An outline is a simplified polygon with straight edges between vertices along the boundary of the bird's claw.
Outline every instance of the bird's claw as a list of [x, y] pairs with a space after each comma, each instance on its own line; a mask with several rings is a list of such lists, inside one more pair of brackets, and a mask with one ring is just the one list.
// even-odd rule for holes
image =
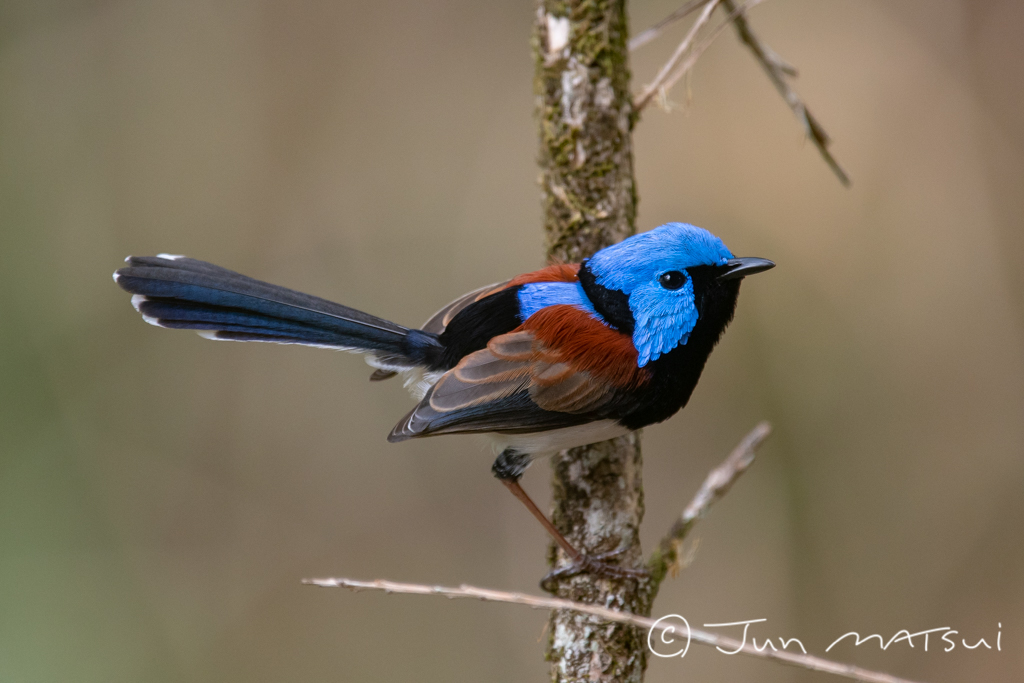
[[642, 581], [650, 578], [650, 572], [645, 568], [630, 568], [608, 563], [605, 560], [621, 555], [625, 549], [620, 549], [591, 556], [583, 555], [580, 560], [569, 565], [552, 570], [541, 580], [540, 585], [543, 590], [552, 593], [556, 593], [558, 580], [585, 573], [616, 579], [633, 579]]

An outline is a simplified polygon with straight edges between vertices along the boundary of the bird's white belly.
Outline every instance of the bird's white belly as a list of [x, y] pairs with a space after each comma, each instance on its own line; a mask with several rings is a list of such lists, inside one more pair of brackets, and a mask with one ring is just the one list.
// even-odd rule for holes
[[626, 434], [632, 431], [613, 420], [601, 420], [577, 426], [526, 434], [489, 434], [498, 451], [510, 448], [520, 452], [535, 455], [545, 455], [566, 449], [612, 439]]

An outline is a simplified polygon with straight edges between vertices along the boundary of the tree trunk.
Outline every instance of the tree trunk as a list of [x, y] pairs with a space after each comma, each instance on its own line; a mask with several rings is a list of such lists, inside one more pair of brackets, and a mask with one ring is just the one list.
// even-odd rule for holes
[[[635, 116], [631, 103], [625, 0], [538, 0], [533, 46], [536, 69], [535, 87], [540, 138], [540, 168], [548, 258], [553, 261], [576, 262], [635, 233], [636, 200], [631, 134]], [[564, 452], [553, 460], [554, 483], [553, 521], [572, 544], [590, 556], [621, 549], [613, 561], [629, 567], [643, 567], [638, 531], [643, 514], [642, 464], [638, 434]], [[570, 612], [552, 613], [548, 651], [553, 681], [642, 681], [646, 663], [645, 634], [637, 629]], [[555, 591], [557, 596], [646, 615], [651, 608], [647, 583], [582, 574], [560, 580]], [[553, 545], [550, 554], [553, 567], [566, 566], [570, 560]]]

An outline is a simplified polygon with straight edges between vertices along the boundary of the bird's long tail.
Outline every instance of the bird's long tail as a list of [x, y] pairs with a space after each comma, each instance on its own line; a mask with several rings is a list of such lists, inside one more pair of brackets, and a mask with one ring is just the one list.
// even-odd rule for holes
[[161, 327], [192, 329], [211, 339], [299, 344], [370, 352], [379, 367], [399, 368], [430, 364], [441, 348], [435, 335], [409, 329], [383, 319], [316, 297], [260, 281], [205, 262], [181, 256], [163, 254], [153, 257], [128, 257], [127, 266], [113, 273], [115, 282], [133, 295], [132, 303], [147, 322]]

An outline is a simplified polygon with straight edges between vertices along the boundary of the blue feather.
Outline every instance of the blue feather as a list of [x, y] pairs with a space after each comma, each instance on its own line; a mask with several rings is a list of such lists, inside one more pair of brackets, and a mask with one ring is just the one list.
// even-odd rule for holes
[[633, 236], [598, 252], [588, 260], [588, 265], [597, 277], [600, 285], [631, 294], [634, 287], [643, 282], [649, 281], [658, 274], [672, 270], [679, 270], [702, 265], [723, 265], [734, 256], [718, 237], [703, 229], [689, 224], [679, 223], [668, 223], [650, 231]]
[[582, 285], [578, 282], [542, 282], [523, 285], [519, 292], [518, 297], [520, 308], [519, 319], [524, 321], [543, 308], [554, 305], [572, 305], [587, 312], [597, 319], [604, 322], [603, 318], [599, 315], [583, 290]]

